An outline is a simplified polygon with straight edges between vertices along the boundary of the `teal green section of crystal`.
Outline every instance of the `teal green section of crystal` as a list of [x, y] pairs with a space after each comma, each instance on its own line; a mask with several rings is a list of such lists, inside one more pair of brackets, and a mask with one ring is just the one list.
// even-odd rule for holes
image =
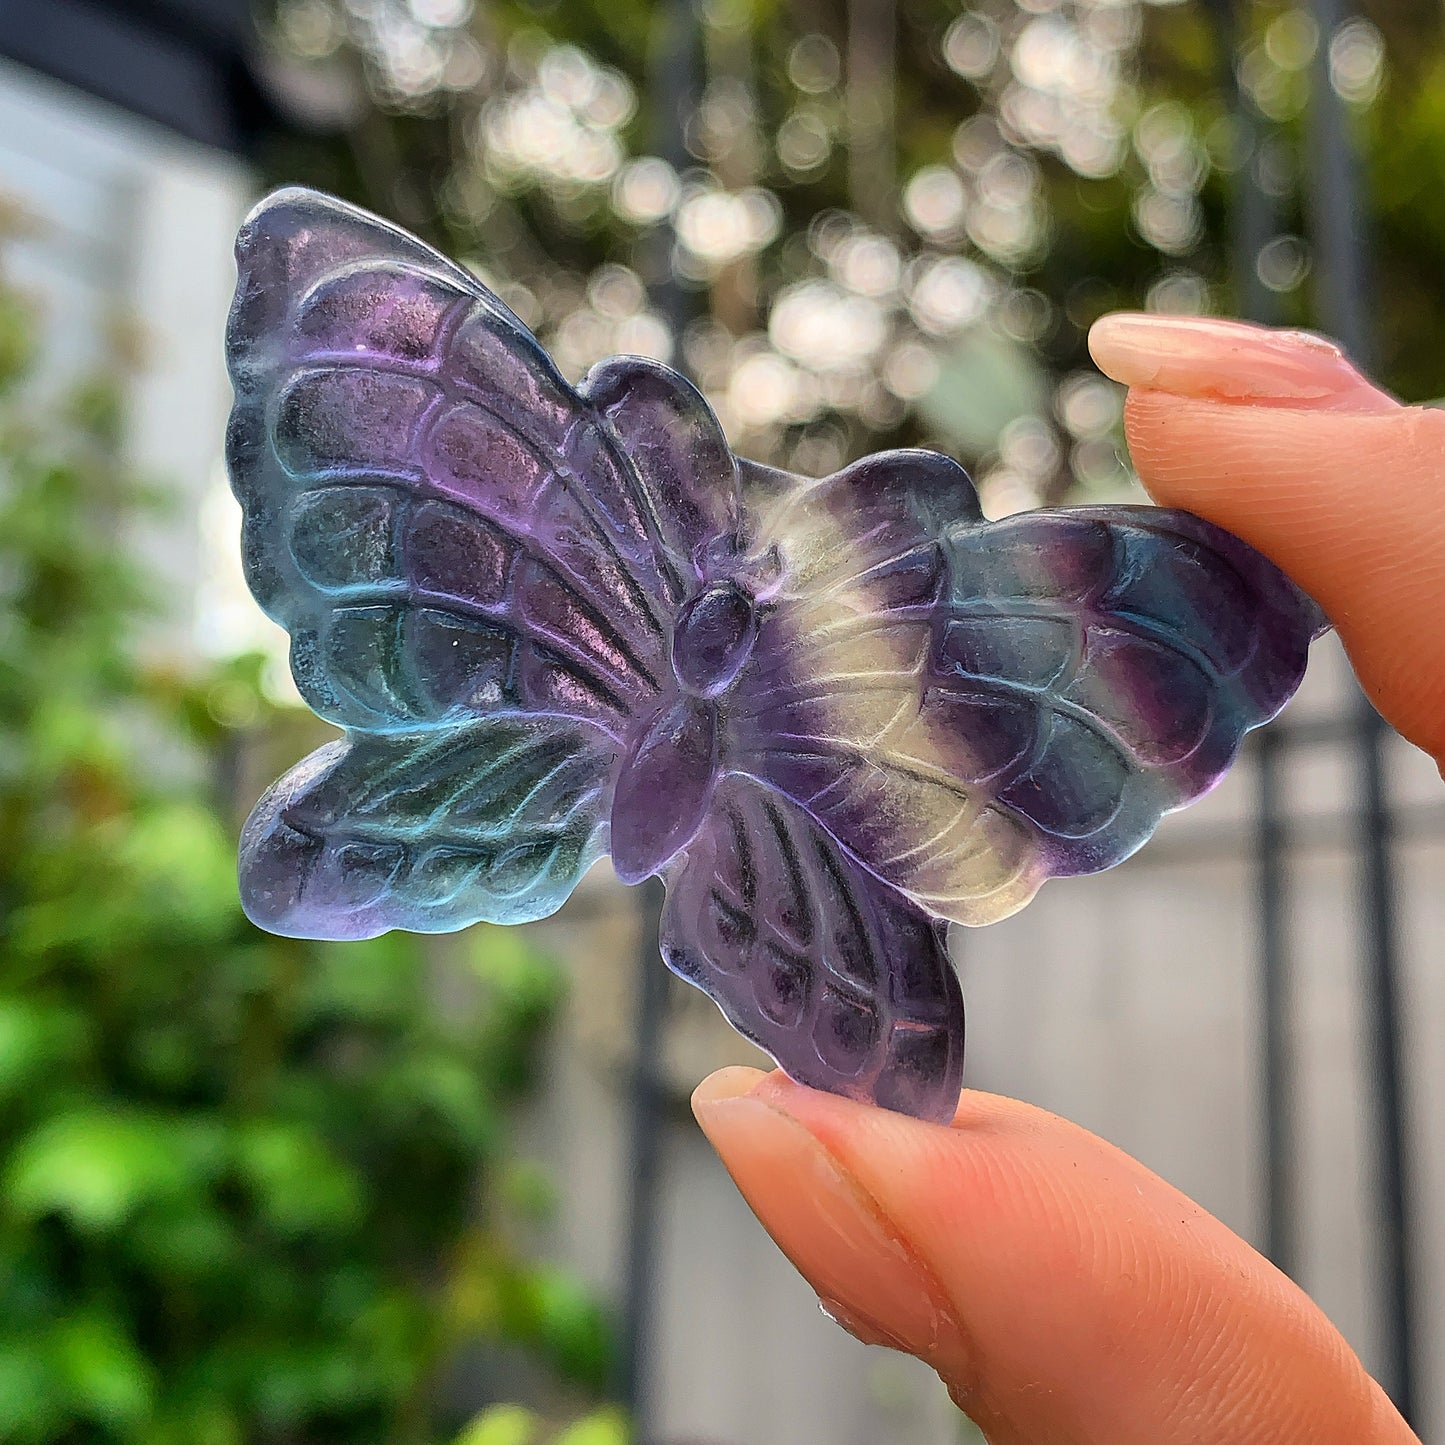
[[491, 718], [426, 734], [360, 734], [317, 751], [280, 780], [257, 805], [242, 837], [241, 870], [246, 908], [282, 931], [302, 936], [367, 937], [390, 928], [441, 932], [458, 926], [458, 920], [520, 923], [546, 916], [559, 907], [583, 872], [601, 855], [606, 837], [601, 803], [609, 764], [609, 755], [575, 727], [540, 727], [531, 719]]

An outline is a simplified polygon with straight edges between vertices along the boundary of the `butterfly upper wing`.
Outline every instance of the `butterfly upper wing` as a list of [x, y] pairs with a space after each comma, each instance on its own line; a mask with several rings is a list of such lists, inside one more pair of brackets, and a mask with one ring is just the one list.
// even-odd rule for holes
[[523, 325], [476, 280], [402, 232], [339, 202], [304, 191], [282, 191], [253, 212], [237, 241], [240, 279], [227, 342], [237, 396], [227, 448], [233, 484], [245, 510], [243, 550], [248, 580], [261, 605], [291, 631], [296, 682], [313, 708], [335, 722], [377, 730], [415, 725], [467, 705], [479, 672], [490, 677], [497, 630], [518, 647], [513, 680], [524, 708], [588, 717], [616, 731], [656, 688], [666, 666], [667, 621], [686, 590], [692, 550], [710, 525], [733, 526], [736, 486], [729, 474], [640, 474], [629, 452], [645, 451], [669, 412], [686, 409], [686, 383], [646, 361], [610, 362], [579, 395], [569, 387]]
[[927, 1118], [950, 1119], [956, 1106], [962, 1074], [963, 1016], [959, 985], [947, 953], [943, 924], [863, 867], [805, 808], [749, 775], [733, 772], [719, 782], [709, 817], [682, 857], [666, 871], [667, 897], [660, 931], [664, 957], [673, 970], [711, 994], [735, 1028], [765, 1049], [791, 1076], [805, 1084]]
[[1299, 683], [1309, 642], [1324, 626], [1318, 610], [1271, 563], [1234, 538], [1194, 516], [1148, 508], [1082, 508], [983, 522], [961, 469], [929, 453], [896, 453], [870, 459], [778, 502], [765, 523], [791, 561], [792, 583], [760, 640], [758, 661], [733, 716], [739, 755], [754, 754], [760, 775], [803, 805], [874, 870], [940, 916], [971, 924], [992, 922], [1024, 905], [1046, 877], [1107, 868], [1140, 846], [1164, 815], [1214, 784], [1248, 730], [1274, 715]]
[[[248, 581], [260, 604], [292, 634], [292, 673], [310, 706], [351, 733], [349, 744], [306, 761], [259, 804], [243, 842], [243, 888], [254, 916], [273, 929], [316, 932], [455, 927], [477, 918], [514, 919], [554, 909], [605, 843], [607, 769], [626, 730], [652, 707], [668, 668], [668, 623], [696, 576], [695, 552], [713, 536], [738, 529], [736, 467], [703, 401], [680, 377], [646, 360], [612, 360], [573, 391], [519, 320], [474, 278], [404, 232], [333, 199], [293, 188], [268, 197], [246, 221], [237, 243], [239, 282], [227, 337], [236, 401], [228, 437], [228, 466], [244, 512], [243, 555]], [[486, 848], [464, 827], [471, 862], [451, 868], [457, 887], [441, 891], [430, 837], [448, 832], [447, 816], [417, 811], [415, 776], [439, 759], [480, 788], [494, 786], [493, 769], [520, 747], [537, 770], [508, 763], [510, 812], [491, 812]], [[335, 864], [359, 859], [362, 835], [396, 859], [379, 896], [348, 914]], [[492, 885], [499, 858], [532, 857], [549, 837], [558, 848], [533, 885]], [[282, 856], [308, 858], [306, 898], [274, 886]]]
[[1163, 813], [1188, 803], [1213, 786], [1233, 760], [1245, 732], [1277, 715], [1303, 677], [1309, 644], [1326, 626], [1320, 610], [1269, 561], [1235, 537], [1191, 514], [1140, 506], [1087, 508], [1024, 514], [986, 528], [948, 535], [954, 589], [936, 656], [940, 695], [967, 695], [977, 688], [1006, 689], [1015, 700], [1041, 699], [1049, 717], [1025, 754], [994, 781], [997, 798], [1036, 827], [1053, 875], [1087, 873], [1116, 864], [1146, 840]]

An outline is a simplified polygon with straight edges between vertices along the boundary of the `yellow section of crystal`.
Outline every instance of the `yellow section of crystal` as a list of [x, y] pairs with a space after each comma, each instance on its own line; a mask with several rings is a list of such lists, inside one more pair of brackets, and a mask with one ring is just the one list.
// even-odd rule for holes
[[[1034, 832], [967, 779], [985, 771], [964, 738], [924, 710], [931, 626], [924, 620], [890, 617], [883, 609], [880, 585], [859, 570], [860, 542], [833, 520], [820, 482], [785, 494], [761, 512], [762, 545], [775, 545], [784, 560], [774, 623], [786, 632], [785, 651], [798, 659], [802, 694], [827, 717], [826, 750], [850, 762], [846, 792], [831, 791], [829, 810], [867, 816], [869, 835], [889, 841], [886, 851], [859, 851], [857, 840], [844, 839], [871, 869], [939, 916], [971, 927], [999, 921], [1024, 907], [1045, 878]], [[861, 552], [871, 567], [879, 564], [871, 551]]]

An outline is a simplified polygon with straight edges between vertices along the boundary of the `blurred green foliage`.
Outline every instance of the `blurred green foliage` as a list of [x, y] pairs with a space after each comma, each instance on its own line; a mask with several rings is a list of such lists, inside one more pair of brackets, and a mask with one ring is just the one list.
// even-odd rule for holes
[[261, 935], [240, 914], [234, 875], [234, 825], [224, 780], [277, 719], [259, 687], [260, 660], [244, 658], [202, 677], [144, 662], [148, 603], [129, 542], [139, 517], [156, 504], [117, 465], [118, 406], [106, 387], [84, 387], [60, 415], [42, 416], [25, 386], [34, 319], [20, 299], [0, 286], [0, 1441], [143, 1442], [147, 1445], [238, 1445], [243, 1442], [432, 1442], [456, 1430], [438, 1405], [437, 1378], [461, 1346], [489, 1341], [534, 1353], [584, 1393], [601, 1387], [608, 1367], [606, 1325], [593, 1299], [567, 1275], [527, 1263], [508, 1246], [506, 1210], [536, 1187], [510, 1188], [506, 1109], [531, 1078], [534, 1047], [559, 995], [559, 976], [508, 930], [474, 930], [445, 951], [408, 936], [331, 947]]
[[630, 1437], [625, 1420], [619, 1412], [603, 1410], [556, 1431], [549, 1429], [546, 1423], [533, 1411], [515, 1405], [500, 1405], [486, 1410], [471, 1423], [457, 1439], [456, 1445], [627, 1445]]

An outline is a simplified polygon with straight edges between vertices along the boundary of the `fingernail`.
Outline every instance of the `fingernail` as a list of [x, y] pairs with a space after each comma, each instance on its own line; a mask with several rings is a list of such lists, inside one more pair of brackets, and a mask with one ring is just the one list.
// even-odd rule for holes
[[909, 1344], [874, 1321], [860, 1318], [841, 1302], [831, 1299], [819, 1294], [819, 1310], [825, 1317], [865, 1345], [888, 1348], [904, 1352], [909, 1352]]
[[692, 1105], [695, 1115], [701, 1120], [699, 1109], [711, 1104], [743, 1097], [749, 1094], [768, 1076], [759, 1069], [743, 1066], [730, 1066], [719, 1070], [708, 1076], [697, 1086], [692, 1096]]
[[858, 1183], [801, 1123], [750, 1091], [765, 1077], [751, 1070], [728, 1070], [707, 1080], [692, 1097], [695, 1115], [749, 1204], [771, 1236], [814, 1289], [826, 1314], [867, 1344], [882, 1344], [928, 1358], [962, 1347], [959, 1332], [939, 1283]]
[[1314, 403], [1348, 401], [1356, 406], [1394, 405], [1394, 401], [1364, 379], [1334, 342], [1307, 331], [1275, 329], [1213, 318], [1121, 313], [1101, 318], [1090, 331], [1088, 348], [1103, 373], [1128, 386], [1161, 390], [1180, 395], [1240, 401]]

